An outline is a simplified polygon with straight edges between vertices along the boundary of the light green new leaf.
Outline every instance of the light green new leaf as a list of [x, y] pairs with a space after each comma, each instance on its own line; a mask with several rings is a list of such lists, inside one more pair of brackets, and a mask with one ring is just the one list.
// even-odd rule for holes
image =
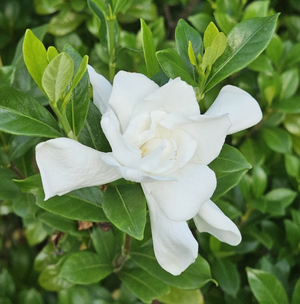
[[146, 200], [142, 190], [139, 185], [120, 185], [115, 187], [110, 187], [105, 191], [103, 199], [103, 208], [105, 213], [108, 218], [116, 227], [135, 238], [139, 239], [139, 240], [143, 239], [143, 235], [146, 222]]
[[218, 83], [230, 75], [240, 70], [248, 65], [252, 61], [266, 48], [272, 37], [275, 30], [278, 14], [269, 17], [248, 19], [241, 23], [235, 26], [227, 36], [227, 46], [225, 51], [221, 57], [216, 61], [211, 74], [206, 84], [205, 93]]
[[170, 292], [158, 298], [158, 300], [165, 304], [204, 304], [204, 300], [201, 292], [199, 289], [195, 290], [184, 290], [174, 287], [170, 286]]
[[242, 177], [251, 167], [251, 166], [237, 149], [231, 146], [225, 144], [222, 149], [220, 155], [208, 166], [216, 173], [217, 181], [217, 188], [215, 192], [212, 199], [215, 200], [227, 192], [236, 185], [238, 184]]
[[150, 78], [159, 72], [159, 66], [155, 55], [156, 49], [154, 42], [153, 36], [151, 31], [143, 19], [140, 19], [141, 25], [142, 43], [145, 61], [148, 73], [148, 75]]
[[161, 296], [169, 291], [169, 286], [158, 279], [154, 277], [147, 272], [140, 268], [128, 269], [124, 267], [118, 274], [122, 282], [124, 282], [129, 289], [139, 298], [146, 303], [152, 303], [152, 300], [157, 298]]
[[55, 57], [59, 55], [59, 54], [56, 48], [52, 46], [50, 46], [47, 50], [47, 57], [49, 62], [51, 62]]
[[130, 256], [135, 263], [152, 275], [169, 285], [175, 286], [182, 289], [193, 290], [201, 287], [210, 281], [212, 281], [209, 264], [206, 260], [199, 255], [195, 262], [188, 267], [184, 272], [177, 276], [172, 275], [163, 269], [161, 267], [156, 260], [152, 246], [148, 245], [149, 246], [144, 246], [130, 253]]
[[68, 54], [63, 52], [54, 58], [49, 64], [45, 70], [42, 79], [42, 84], [43, 88], [47, 95], [49, 99], [52, 103], [56, 103], [61, 97], [64, 91], [68, 85], [71, 81], [73, 76], [74, 64], [72, 58]]
[[60, 277], [72, 283], [77, 284], [92, 284], [98, 282], [113, 272], [113, 266], [107, 262], [103, 256], [92, 252], [86, 251], [80, 251], [71, 254], [67, 259], [63, 265], [59, 277]]
[[252, 291], [255, 297], [260, 304], [288, 304], [288, 299], [285, 291], [282, 285], [279, 281], [273, 274], [260, 270], [253, 269], [249, 268], [246, 268], [249, 283]]
[[31, 30], [27, 29], [25, 35], [23, 46], [23, 55], [24, 61], [29, 72], [32, 77], [43, 92], [42, 80], [42, 76], [48, 64], [47, 52], [42, 42], [35, 36]]
[[198, 85], [190, 75], [189, 72], [185, 66], [185, 65], [181, 58], [178, 54], [174, 49], [166, 49], [164, 50], [158, 51], [156, 54], [158, 62], [167, 76], [173, 79], [177, 77], [181, 77], [182, 80], [195, 87], [199, 86]]
[[204, 33], [203, 41], [204, 45], [205, 50], [206, 49], [210, 46], [211, 46], [214, 40], [219, 33], [219, 31], [218, 29], [213, 22], [210, 22]]
[[62, 136], [58, 125], [53, 116], [38, 102], [32, 96], [9, 87], [0, 86], [0, 131], [18, 135], [33, 136], [48, 137], [53, 138]]

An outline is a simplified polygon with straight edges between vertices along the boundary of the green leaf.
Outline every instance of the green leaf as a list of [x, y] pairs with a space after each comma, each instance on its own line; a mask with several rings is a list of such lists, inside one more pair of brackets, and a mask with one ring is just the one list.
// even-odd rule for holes
[[220, 155], [213, 162], [208, 165], [216, 174], [217, 180], [217, 188], [214, 194], [212, 199], [215, 200], [227, 192], [236, 185], [238, 184], [242, 177], [251, 167], [251, 166], [237, 149], [231, 146], [225, 144], [222, 149]]
[[115, 241], [113, 232], [111, 229], [107, 230], [104, 230], [98, 227], [93, 227], [92, 240], [96, 251], [103, 256], [103, 259], [109, 264], [111, 264], [115, 254]]
[[131, 259], [138, 265], [152, 275], [166, 283], [166, 284], [178, 287], [178, 288], [191, 290], [195, 289], [200, 288], [207, 283], [212, 280], [209, 265], [207, 261], [199, 255], [195, 262], [188, 267], [184, 272], [177, 276], [174, 276], [162, 269], [158, 263], [154, 255], [153, 247], [148, 245], [149, 246], [144, 246], [130, 253]]
[[205, 30], [209, 24], [209, 23], [213, 21], [213, 16], [209, 15], [211, 14], [203, 13], [197, 13], [199, 14], [192, 15], [188, 17], [188, 22], [189, 20], [195, 29], [197, 29], [200, 33], [204, 33], [205, 31]]
[[31, 148], [35, 146], [39, 143], [41, 139], [38, 137], [19, 136], [15, 136], [11, 143], [11, 146], [9, 152], [9, 156], [10, 160], [21, 157], [22, 156]]
[[85, 119], [84, 125], [79, 135], [78, 140], [83, 144], [99, 151], [106, 152], [112, 152], [108, 141], [105, 135], [102, 130], [100, 122], [101, 118], [101, 114], [99, 110], [92, 101], [90, 104], [86, 120]]
[[300, 301], [300, 278], [299, 278], [295, 286], [294, 291], [292, 297], [291, 304], [298, 304]]
[[292, 145], [292, 141], [290, 136], [288, 132], [282, 129], [274, 127], [272, 128], [268, 127], [266, 128], [267, 127], [263, 128], [263, 137], [265, 141], [269, 148], [276, 152], [281, 153], [288, 153], [291, 151]]
[[283, 45], [281, 39], [278, 35], [275, 34], [272, 38], [269, 44], [266, 49], [266, 53], [268, 57], [269, 57], [277, 68], [279, 68], [282, 57], [283, 52], [284, 50]]
[[265, 156], [261, 148], [260, 143], [251, 138], [247, 138], [241, 147], [241, 149], [240, 149], [242, 153], [245, 157], [248, 162], [253, 166], [258, 166], [262, 165], [265, 159]]
[[25, 232], [27, 240], [30, 246], [33, 246], [40, 243], [48, 236], [48, 232], [45, 229], [42, 222], [37, 220], [35, 220], [26, 227], [26, 231]]
[[11, 86], [14, 80], [15, 70], [16, 72], [16, 67], [14, 66], [2, 66], [4, 67], [0, 67], [0, 86]]
[[297, 135], [295, 136], [300, 136], [300, 124], [299, 126], [300, 120], [300, 115], [298, 114], [287, 114], [283, 123], [285, 128], [292, 134]]
[[228, 259], [216, 259], [212, 265], [212, 269], [213, 275], [217, 281], [221, 289], [226, 293], [234, 297], [236, 297], [237, 294], [240, 288], [240, 279], [239, 274], [237, 269], [237, 265], [232, 262]]
[[194, 74], [194, 68], [190, 61], [188, 53], [189, 42], [191, 42], [194, 54], [197, 56], [199, 54], [203, 55], [203, 45], [201, 35], [183, 19], [180, 19], [176, 27], [175, 32], [175, 38], [177, 50], [185, 66], [189, 72], [189, 74], [193, 76]]
[[219, 31], [218, 29], [213, 22], [210, 22], [204, 33], [203, 44], [204, 42], [204, 48], [206, 49], [210, 46], [211, 46], [214, 40], [219, 33]]
[[169, 286], [158, 279], [152, 276], [147, 272], [139, 268], [133, 269], [128, 269], [124, 267], [118, 274], [120, 278], [133, 293], [145, 303], [152, 303], [152, 299], [158, 298], [164, 294], [169, 291]]
[[281, 97], [283, 99], [287, 99], [293, 96], [296, 92], [298, 88], [299, 84], [299, 72], [298, 68], [294, 68], [287, 70], [281, 74], [281, 80], [282, 84]]
[[60, 291], [58, 296], [59, 304], [74, 304], [74, 300], [75, 301], [79, 303], [88, 303], [101, 304], [105, 304], [109, 302], [102, 302], [102, 296], [100, 302], [97, 300], [91, 302], [92, 294], [91, 296], [89, 292], [86, 288], [78, 286], [73, 286], [73, 287], [66, 289]]
[[159, 72], [159, 66], [155, 55], [156, 49], [154, 42], [153, 36], [151, 31], [143, 19], [140, 19], [141, 25], [142, 44], [143, 48], [144, 56], [147, 69], [148, 73], [148, 77], [150, 77], [150, 78]]
[[222, 80], [245, 67], [259, 55], [266, 47], [272, 38], [276, 25], [278, 14], [269, 17], [248, 19], [234, 27], [227, 37], [227, 46], [225, 51], [221, 57], [216, 62], [206, 84], [205, 91], [209, 90]]
[[274, 104], [274, 108], [277, 110], [281, 112], [295, 114], [299, 114], [300, 112], [300, 108], [299, 104], [300, 96], [298, 95], [297, 95], [285, 100], [281, 100], [276, 104]]
[[266, 173], [263, 169], [262, 167], [256, 166], [254, 168], [253, 166], [252, 176], [253, 182], [252, 187], [252, 191], [255, 198], [262, 196], [267, 186], [267, 180], [268, 178]]
[[[88, 112], [90, 101], [90, 86], [88, 73], [86, 70], [87, 58], [86, 56], [84, 60], [73, 47], [69, 45], [66, 45], [63, 50], [65, 52], [71, 57], [74, 63], [74, 75], [73, 82], [76, 83], [80, 79], [74, 90], [72, 90], [71, 101], [68, 102], [67, 107], [67, 114], [69, 122], [74, 134], [77, 136], [80, 132], [84, 124]], [[84, 75], [82, 74], [85, 69]]]
[[17, 176], [10, 170], [6, 168], [0, 168], [0, 181], [1, 179], [0, 188], [0, 200], [11, 199], [15, 198], [19, 193], [19, 190], [13, 182], [12, 180]]
[[247, 6], [244, 12], [243, 19], [243, 20], [256, 17], [266, 17], [267, 15], [270, 2], [269, 0], [265, 1], [254, 1], [248, 5]]
[[59, 99], [61, 98], [64, 91], [72, 79], [74, 66], [72, 59], [69, 55], [65, 53], [61, 53], [52, 60], [46, 68], [42, 77], [42, 86], [48, 97], [51, 102], [56, 104]]
[[33, 304], [31, 303], [38, 304], [44, 304], [44, 301], [41, 295], [36, 289], [32, 288], [28, 290], [22, 290], [18, 295], [18, 304]]
[[0, 296], [6, 296], [10, 297], [14, 295], [15, 293], [15, 289], [16, 289], [13, 277], [10, 275], [6, 268], [3, 268], [0, 274]]
[[29, 72], [32, 77], [42, 91], [44, 92], [42, 84], [42, 77], [45, 70], [48, 64], [47, 52], [42, 42], [35, 36], [31, 30], [27, 29], [25, 35], [23, 46], [23, 55], [24, 61]]
[[103, 256], [92, 252], [86, 251], [79, 251], [71, 254], [67, 259], [63, 265], [59, 276], [62, 278], [67, 280], [72, 283], [77, 284], [92, 284], [98, 282], [113, 272], [113, 266], [107, 262]]
[[178, 54], [174, 49], [166, 49], [164, 50], [158, 51], [156, 54], [158, 62], [167, 76], [173, 79], [177, 77], [181, 77], [182, 80], [195, 87], [199, 86], [198, 85], [193, 79], [190, 75], [182, 60]]
[[52, 46], [50, 46], [47, 50], [47, 57], [49, 62], [51, 62], [54, 58], [58, 56], [59, 54], [56, 48]]
[[56, 230], [66, 233], [68, 233], [74, 236], [83, 237], [83, 236], [88, 237], [89, 235], [87, 231], [79, 231], [78, 228], [78, 224], [77, 222], [55, 214], [42, 210], [40, 210], [35, 217], [45, 224], [55, 229]]
[[120, 186], [110, 187], [105, 191], [103, 198], [103, 208], [106, 215], [111, 222], [118, 228], [124, 232], [139, 240], [143, 239], [144, 230], [146, 222], [146, 200], [143, 191], [139, 185], [118, 185]]
[[184, 290], [176, 288], [177, 287], [170, 287], [170, 292], [158, 298], [159, 301], [166, 304], [204, 304], [204, 300], [200, 290]]
[[44, 194], [40, 176], [38, 174], [20, 181], [14, 181], [23, 192], [28, 192], [34, 194], [37, 198], [37, 204], [42, 208], [48, 211], [70, 219], [84, 221], [102, 222], [107, 220], [102, 207], [103, 192], [97, 187], [89, 187], [76, 190], [62, 196], [56, 196], [44, 201]]
[[34, 261], [34, 269], [41, 272], [43, 269], [50, 265], [53, 265], [57, 263], [60, 259], [61, 258], [59, 254], [58, 256], [55, 251], [56, 251], [52, 242], [50, 242], [39, 252]]
[[1, 131], [18, 135], [35, 136], [55, 138], [61, 136], [60, 130], [57, 123], [52, 115], [31, 96], [27, 94], [8, 87], [0, 87], [0, 129]]
[[255, 297], [259, 303], [264, 304], [288, 304], [288, 299], [285, 291], [282, 285], [274, 275], [261, 270], [252, 269], [247, 267], [246, 269], [249, 283], [252, 291]]

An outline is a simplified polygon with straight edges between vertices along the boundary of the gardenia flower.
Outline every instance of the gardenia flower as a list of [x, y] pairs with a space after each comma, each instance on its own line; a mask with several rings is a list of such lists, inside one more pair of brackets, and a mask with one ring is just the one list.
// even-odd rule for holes
[[227, 134], [231, 134], [252, 126], [261, 120], [262, 114], [258, 104], [249, 94], [234, 86], [225, 86], [213, 104], [205, 114], [201, 114], [193, 88], [179, 78], [170, 81], [161, 87], [142, 74], [120, 71], [114, 78], [113, 86], [89, 65], [88, 70], [94, 93], [94, 102], [102, 113], [101, 126], [112, 148], [112, 152], [106, 153], [100, 152], [67, 138], [52, 139], [38, 145], [36, 149], [36, 156], [42, 179], [46, 200], [55, 195], [62, 195], [77, 188], [106, 184], [121, 178], [140, 183], [145, 194], [149, 210], [155, 255], [162, 268], [174, 275], [178, 275], [194, 262], [198, 254], [198, 244], [191, 232], [186, 221], [193, 219], [199, 232], [208, 232], [223, 242], [233, 245], [239, 244], [242, 236], [235, 224], [210, 200], [216, 187], [216, 175], [207, 165], [219, 155]]

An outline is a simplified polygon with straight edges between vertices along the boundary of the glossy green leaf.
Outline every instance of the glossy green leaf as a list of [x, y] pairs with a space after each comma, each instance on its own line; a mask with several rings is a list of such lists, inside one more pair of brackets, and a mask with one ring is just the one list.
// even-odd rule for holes
[[42, 77], [42, 84], [43, 88], [51, 102], [56, 103], [61, 97], [64, 91], [72, 79], [74, 66], [73, 62], [70, 56], [65, 53], [61, 53], [52, 60], [46, 68]]
[[191, 290], [195, 289], [200, 288], [207, 283], [212, 280], [209, 265], [207, 261], [199, 255], [195, 262], [188, 267], [184, 272], [177, 276], [174, 276], [162, 269], [158, 263], [154, 255], [153, 247], [148, 245], [149, 246], [144, 246], [130, 253], [130, 256], [135, 263], [152, 275], [166, 283], [166, 284], [178, 287], [178, 288]]
[[237, 149], [233, 147], [228, 145], [224, 145], [219, 156], [213, 162], [208, 165], [216, 174], [217, 180], [217, 189], [216, 189], [212, 199], [215, 200], [224, 194], [236, 185], [237, 185], [242, 177], [251, 167], [251, 166]]
[[[75, 301], [79, 303], [91, 303], [92, 294], [90, 297], [89, 291], [85, 288], [80, 286], [72, 286], [71, 288], [65, 289], [60, 291], [58, 295], [59, 304], [73, 304]], [[101, 298], [99, 304], [106, 304], [106, 302], [103, 303]], [[93, 300], [93, 303], [98, 304], [96, 299], [95, 303]]]
[[275, 128], [263, 128], [263, 137], [265, 141], [269, 148], [278, 153], [288, 153], [290, 152], [292, 147], [292, 143], [291, 138], [287, 131], [283, 130], [284, 129], [277, 128], [273, 127]]
[[188, 53], [189, 42], [191, 42], [194, 53], [196, 56], [199, 54], [203, 55], [203, 45], [201, 35], [183, 19], [180, 19], [176, 27], [175, 32], [175, 40], [178, 53], [180, 56], [185, 66], [189, 72], [190, 76], [194, 74], [194, 68], [190, 61]]
[[105, 135], [102, 130], [100, 122], [101, 118], [101, 114], [99, 110], [92, 101], [90, 104], [86, 120], [85, 119], [84, 125], [78, 137], [79, 142], [94, 149], [104, 152], [112, 152], [108, 141]]
[[282, 285], [274, 275], [261, 270], [252, 269], [250, 268], [246, 268], [249, 283], [252, 291], [255, 297], [260, 304], [288, 304], [288, 299], [285, 291]]
[[67, 259], [63, 265], [60, 273], [60, 277], [67, 280], [72, 283], [77, 284], [90, 284], [98, 282], [110, 274], [113, 270], [113, 266], [107, 262], [103, 256], [92, 252], [86, 251], [79, 251], [71, 254]]
[[15, 136], [11, 143], [11, 145], [9, 153], [9, 157], [11, 160], [23, 156], [30, 148], [34, 147], [39, 143], [41, 139], [38, 137], [19, 136]]
[[159, 51], [156, 54], [158, 62], [167, 76], [173, 79], [177, 77], [181, 77], [182, 80], [195, 87], [199, 86], [198, 85], [190, 75], [181, 58], [178, 54], [174, 49], [167, 49]]
[[300, 301], [300, 278], [299, 278], [295, 286], [292, 297], [291, 304], [298, 304]]
[[143, 239], [145, 225], [146, 223], [146, 202], [144, 194], [140, 186], [138, 185], [118, 185], [120, 186], [110, 187], [105, 191], [103, 198], [103, 208], [106, 215], [111, 222], [118, 228], [128, 234], [140, 240]]
[[234, 297], [236, 297], [240, 287], [240, 279], [236, 264], [235, 264], [228, 259], [223, 258], [225, 259], [216, 259], [212, 265], [212, 272], [214, 277], [218, 283], [221, 289], [226, 293]]
[[13, 182], [12, 180], [17, 177], [16, 176], [15, 173], [14, 173], [10, 170], [6, 168], [0, 168], [0, 181], [1, 179], [0, 188], [0, 200], [11, 199], [15, 198], [19, 193], [19, 190]]
[[209, 90], [222, 80], [245, 67], [252, 61], [265, 49], [272, 37], [276, 26], [278, 15], [268, 17], [248, 19], [234, 27], [227, 37], [227, 46], [225, 51], [221, 57], [216, 62], [206, 84], [205, 91]]
[[42, 208], [48, 211], [70, 219], [84, 221], [92, 221], [97, 222], [108, 221], [101, 206], [103, 197], [103, 192], [97, 187], [89, 187], [76, 190], [62, 196], [56, 196], [44, 201], [44, 194], [42, 185], [40, 175], [35, 175], [20, 181], [15, 181], [20, 189], [24, 192], [28, 192], [34, 194], [37, 198], [37, 204]]
[[287, 114], [283, 123], [285, 128], [292, 134], [297, 135], [295, 136], [300, 136], [300, 115], [298, 114]]
[[247, 6], [245, 9], [244, 15], [243, 16], [243, 20], [256, 17], [266, 17], [267, 15], [270, 2], [270, 1], [266, 0], [268, 1], [254, 1], [248, 5]]
[[34, 261], [34, 267], [37, 271], [41, 271], [50, 265], [54, 265], [58, 262], [61, 257], [58, 255], [57, 255], [55, 251], [56, 251], [52, 242], [50, 242], [39, 252]]
[[48, 232], [46, 231], [42, 222], [37, 220], [29, 224], [26, 228], [26, 232], [25, 232], [28, 243], [32, 246], [33, 246], [40, 243], [48, 236]]
[[[87, 58], [83, 59], [75, 49], [71, 45], [66, 45], [63, 50], [65, 52], [71, 57], [74, 63], [74, 76], [73, 80], [74, 84], [77, 83], [76, 87], [72, 91], [71, 99], [67, 105], [67, 115], [69, 122], [74, 134], [77, 135], [79, 134], [84, 124], [88, 112], [90, 101], [90, 89], [89, 78], [88, 74], [86, 70]], [[78, 82], [79, 78], [81, 80]]]
[[32, 77], [43, 92], [42, 77], [45, 70], [48, 64], [47, 53], [45, 48], [42, 42], [34, 35], [32, 31], [28, 29], [25, 34], [23, 46], [23, 55], [24, 61], [29, 72]]
[[57, 123], [52, 115], [31, 96], [27, 94], [8, 87], [0, 87], [0, 129], [1, 131], [18, 135], [35, 136], [55, 138], [61, 136], [60, 130]]
[[148, 77], [150, 77], [150, 78], [159, 72], [159, 66], [155, 55], [156, 49], [154, 42], [153, 36], [151, 31], [143, 19], [140, 20], [141, 24], [141, 27], [142, 43], [145, 61], [148, 73]]
[[159, 301], [166, 304], [204, 304], [204, 300], [202, 294], [200, 290], [184, 290], [176, 288], [177, 287], [170, 287], [170, 292], [158, 298]]
[[300, 112], [300, 104], [299, 99], [300, 101], [300, 96], [298, 95], [297, 95], [285, 100], [281, 100], [276, 104], [274, 104], [274, 108], [281, 112], [295, 114], [299, 114]]
[[92, 238], [93, 244], [97, 253], [101, 254], [106, 262], [109, 264], [111, 264], [115, 254], [115, 240], [114, 235], [111, 229], [105, 230], [104, 230], [99, 227], [93, 227]]
[[152, 300], [157, 298], [168, 292], [169, 286], [142, 269], [128, 269], [124, 267], [118, 274], [120, 278], [133, 293], [145, 303], [152, 303]]
[[262, 165], [265, 159], [265, 156], [261, 148], [260, 143], [251, 138], [247, 138], [242, 145], [240, 150], [248, 162], [253, 166], [257, 165], [258, 166]]
[[264, 54], [262, 54], [259, 56], [253, 61], [248, 65], [248, 68], [255, 71], [259, 72], [272, 73], [273, 69], [271, 60]]
[[235, 18], [228, 14], [220, 11], [221, 12], [215, 12], [214, 15], [216, 22], [221, 31], [225, 33], [227, 35], [234, 27], [237, 23], [237, 21]]
[[252, 190], [254, 197], [257, 198], [261, 196], [264, 192], [266, 189], [267, 185], [267, 181], [268, 177], [266, 173], [262, 167], [256, 166], [254, 166], [252, 172], [252, 180], [253, 178]]
[[282, 57], [284, 51], [283, 44], [280, 37], [279, 36], [275, 34], [272, 38], [269, 44], [266, 49], [266, 53], [267, 55], [272, 61], [277, 68], [279, 68]]
[[281, 74], [282, 87], [281, 94], [281, 98], [286, 99], [287, 99], [293, 96], [296, 92], [298, 88], [299, 84], [299, 72], [298, 68], [293, 68], [291, 69], [286, 71]]

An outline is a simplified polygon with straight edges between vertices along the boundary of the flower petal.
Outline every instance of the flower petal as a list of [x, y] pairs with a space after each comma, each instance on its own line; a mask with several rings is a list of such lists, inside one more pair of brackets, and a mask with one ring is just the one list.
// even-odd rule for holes
[[205, 204], [203, 204], [198, 214], [194, 217], [194, 221], [198, 230], [201, 232], [207, 232], [211, 234], [221, 241], [229, 244], [233, 246], [238, 245], [241, 240], [241, 235], [239, 230], [235, 224], [209, 199]]
[[102, 161], [102, 157], [105, 153], [100, 152], [83, 145], [73, 140], [66, 138], [57, 138], [38, 144], [36, 148], [36, 160], [40, 171], [45, 193], [45, 200], [55, 195], [62, 195], [76, 189], [91, 186], [102, 185], [121, 178], [121, 176], [116, 169]]
[[194, 262], [198, 255], [198, 243], [194, 238], [186, 222], [185, 221], [177, 222], [179, 221], [174, 221], [165, 216], [164, 212], [159, 207], [154, 197], [145, 190], [145, 193], [149, 209], [154, 250], [156, 258], [161, 267], [173, 275], [178, 275]]
[[206, 166], [193, 163], [189, 163], [171, 175], [178, 179], [174, 181], [162, 182], [144, 183], [143, 187], [145, 191], [153, 196], [159, 206], [166, 216], [173, 220], [180, 221], [184, 221], [192, 218], [199, 212], [201, 205], [211, 197], [216, 187], [216, 180], [215, 173]]
[[136, 73], [132, 73], [121, 71], [114, 77], [113, 87], [109, 101], [109, 105], [113, 108], [119, 119], [122, 131], [124, 132], [127, 127], [134, 107], [137, 103], [141, 102], [144, 98], [158, 89], [159, 87], [157, 84], [142, 74]]
[[231, 125], [231, 123], [227, 115], [217, 116], [208, 116], [202, 115], [191, 117], [187, 117], [179, 113], [175, 113], [165, 116], [164, 118], [160, 123], [164, 126], [169, 129], [179, 129], [185, 132], [192, 138], [197, 141], [197, 147], [192, 160], [197, 163], [207, 165], [218, 156], [220, 152], [225, 141], [226, 136]]
[[108, 140], [112, 149], [114, 156], [121, 165], [132, 167], [136, 167], [139, 162], [141, 158], [141, 151], [134, 145], [127, 141], [121, 134], [119, 130], [119, 123], [116, 116], [110, 108], [102, 117], [101, 122], [102, 129]]
[[164, 85], [157, 90], [153, 93], [145, 98], [146, 103], [152, 104], [153, 109], [160, 109], [165, 111], [168, 113], [181, 112], [187, 116], [200, 115], [200, 109], [196, 99], [195, 93], [193, 87], [189, 85], [178, 77]]
[[231, 128], [229, 129], [228, 134], [232, 134], [250, 127], [258, 123], [262, 118], [262, 112], [259, 105], [255, 99], [249, 94], [243, 90], [234, 86], [228, 85], [223, 87], [218, 96], [212, 105], [204, 115], [211, 116], [228, 114], [230, 120], [232, 124]]
[[109, 97], [110, 97], [112, 89], [112, 86], [108, 80], [104, 77], [96, 72], [94, 68], [92, 66], [88, 65], [88, 70], [90, 81], [93, 87], [93, 100], [95, 104], [103, 115], [107, 110]]

